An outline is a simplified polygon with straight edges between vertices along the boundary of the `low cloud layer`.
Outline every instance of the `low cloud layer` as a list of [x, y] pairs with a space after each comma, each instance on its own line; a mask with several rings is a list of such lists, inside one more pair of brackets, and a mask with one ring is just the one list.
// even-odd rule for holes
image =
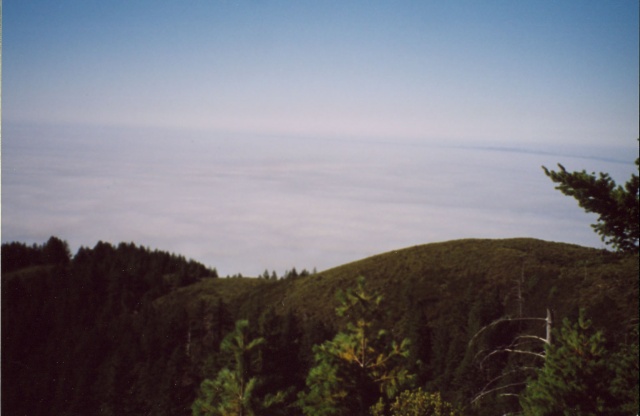
[[555, 167], [558, 161], [571, 170], [607, 171], [623, 182], [633, 170], [632, 157], [628, 161], [587, 158], [532, 151], [461, 147], [393, 141], [384, 142], [237, 136], [220, 134], [179, 136], [169, 133], [148, 132], [39, 130], [14, 128], [3, 142], [2, 185], [2, 241], [44, 242], [51, 234], [67, 240], [75, 252], [80, 245], [92, 246], [99, 240], [115, 243], [127, 241], [181, 254], [217, 268], [223, 274], [257, 275], [265, 269], [281, 272], [292, 267], [321, 270], [375, 254], [412, 245], [461, 238], [533, 237], [599, 247], [603, 245], [589, 227], [596, 217], [584, 214], [574, 201], [558, 193], [539, 166]]

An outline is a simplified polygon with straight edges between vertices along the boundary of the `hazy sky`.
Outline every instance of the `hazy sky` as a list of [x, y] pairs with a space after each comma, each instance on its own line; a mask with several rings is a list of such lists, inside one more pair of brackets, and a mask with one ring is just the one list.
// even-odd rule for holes
[[623, 182], [633, 170], [638, 138], [639, 9], [637, 1], [293, 1], [7, 1], [3, 2], [2, 135], [2, 241], [44, 242], [52, 233], [71, 242], [72, 248], [104, 241], [130, 241], [187, 255], [227, 273], [257, 274], [266, 269], [328, 267], [395, 248], [453, 238], [530, 236], [599, 246], [588, 225], [593, 219], [556, 191], [539, 168], [561, 162], [573, 169], [608, 170]]

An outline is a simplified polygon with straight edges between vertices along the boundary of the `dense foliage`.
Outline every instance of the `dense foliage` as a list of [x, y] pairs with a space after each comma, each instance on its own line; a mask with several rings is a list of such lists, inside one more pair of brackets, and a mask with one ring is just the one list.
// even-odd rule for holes
[[[547, 307], [555, 312], [556, 322], [577, 322], [582, 307], [593, 320], [591, 330], [601, 332], [607, 366], [614, 362], [623, 363], [626, 373], [616, 364], [610, 373], [612, 394], [621, 397], [620, 390], [637, 392], [637, 338], [638, 306], [638, 256], [528, 239], [494, 240], [464, 240], [413, 247], [380, 255], [318, 273], [288, 273], [286, 279], [214, 279], [215, 271], [179, 256], [127, 244], [100, 243], [70, 256], [64, 242], [55, 238], [39, 247], [13, 243], [2, 246], [2, 378], [10, 382], [2, 383], [2, 410], [7, 414], [49, 415], [106, 414], [131, 415], [191, 415], [195, 399], [207, 397], [208, 383], [230, 383], [238, 363], [228, 341], [237, 335], [236, 321], [249, 320], [240, 326], [247, 346], [261, 338], [248, 355], [246, 381], [254, 379], [249, 400], [256, 415], [301, 415], [299, 397], [312, 392], [307, 382], [313, 369], [325, 362], [340, 376], [351, 377], [354, 373], [330, 355], [340, 350], [344, 358], [357, 355], [356, 342], [364, 340], [377, 352], [372, 357], [392, 355], [402, 365], [389, 367], [415, 375], [413, 388], [403, 384], [388, 397], [375, 382], [361, 408], [383, 397], [382, 414], [401, 414], [425, 407], [451, 413], [454, 408], [466, 415], [493, 415], [521, 411], [519, 396], [534, 373], [510, 373], [525, 362], [509, 354], [495, 354], [483, 361], [486, 351], [508, 347], [520, 334], [544, 336], [544, 326], [536, 321], [499, 325], [481, 333], [470, 346], [469, 341], [482, 328], [503, 317], [529, 316], [544, 317]], [[348, 307], [342, 317], [335, 312], [346, 301], [360, 302], [358, 295], [375, 307], [360, 324]], [[491, 387], [513, 384], [513, 388], [486, 395], [472, 405], [472, 400], [492, 381]], [[356, 276], [366, 276], [366, 292], [354, 287]], [[50, 241], [58, 254], [43, 256]], [[619, 405], [628, 410], [637, 408], [637, 401]], [[317, 359], [323, 344], [327, 354]]]
[[178, 311], [161, 311], [154, 308], [153, 301], [178, 287], [190, 284], [203, 277], [214, 277], [216, 272], [198, 263], [164, 252], [154, 251], [124, 243], [116, 247], [100, 241], [93, 249], [83, 248], [71, 259], [66, 244], [53, 236], [45, 245], [28, 247], [19, 243], [2, 245], [2, 379], [10, 382], [2, 383], [2, 412], [8, 414], [139, 414], [147, 412], [154, 407], [172, 409], [180, 406], [186, 391], [191, 398], [190, 389], [176, 388], [173, 384], [178, 375], [183, 373], [184, 353], [173, 348], [177, 341], [183, 338], [188, 324]]
[[[574, 197], [585, 211], [598, 214], [598, 222], [592, 226], [606, 244], [612, 245], [615, 249], [625, 251], [637, 251], [640, 234], [640, 225], [639, 221], [640, 205], [639, 193], [640, 189], [640, 180], [638, 175], [632, 174], [630, 179], [623, 186], [617, 185], [608, 173], [601, 173], [596, 177], [595, 173], [590, 174], [585, 171], [568, 172], [563, 165], [558, 164], [559, 170], [553, 171], [543, 167], [545, 174], [554, 182], [558, 184], [556, 188], [566, 195]], [[640, 159], [636, 159], [635, 164], [639, 167]]]
[[52, 236], [45, 244], [28, 246], [26, 244], [16, 242], [8, 244], [3, 244], [1, 249], [2, 257], [2, 264], [1, 269], [2, 273], [7, 273], [16, 270], [32, 266], [51, 265], [65, 265], [69, 263], [71, 256], [67, 243], [56, 237]]
[[453, 406], [442, 399], [439, 392], [433, 393], [429, 393], [422, 390], [422, 387], [415, 390], [406, 390], [397, 396], [391, 405], [388, 413], [384, 413], [384, 407], [379, 404], [372, 411], [372, 416], [382, 416], [386, 414], [390, 416], [460, 416], [459, 412], [455, 410]]
[[199, 396], [193, 404], [192, 409], [194, 416], [217, 416], [234, 415], [253, 416], [267, 410], [275, 403], [282, 402], [284, 398], [284, 392], [279, 392], [274, 396], [270, 395], [264, 398], [257, 397], [255, 391], [260, 381], [254, 374], [256, 373], [253, 367], [258, 346], [265, 344], [265, 339], [261, 337], [249, 340], [248, 332], [249, 320], [240, 320], [236, 322], [234, 331], [224, 338], [220, 347], [222, 354], [229, 354], [231, 365], [220, 370], [214, 380], [206, 379], [201, 384]]
[[409, 339], [405, 339], [400, 342], [389, 338], [387, 331], [380, 327], [380, 319], [382, 295], [368, 292], [365, 288], [364, 279], [359, 277], [356, 289], [350, 288], [345, 292], [338, 292], [340, 303], [336, 310], [338, 316], [347, 317], [346, 327], [332, 339], [314, 347], [314, 366], [310, 370], [306, 381], [307, 389], [300, 394], [300, 406], [304, 414], [317, 416], [326, 415], [368, 415], [371, 407], [378, 401], [383, 405], [392, 399], [404, 387], [408, 387], [414, 376], [409, 374], [407, 362]]
[[520, 399], [526, 414], [534, 416], [557, 415], [581, 415], [585, 416], [610, 415], [630, 415], [638, 411], [638, 382], [631, 379], [638, 371], [637, 339], [630, 343], [636, 348], [614, 352], [608, 349], [602, 331], [593, 330], [591, 322], [585, 318], [583, 310], [574, 325], [566, 318], [554, 338], [554, 342], [546, 346], [546, 358], [536, 377], [530, 382]]

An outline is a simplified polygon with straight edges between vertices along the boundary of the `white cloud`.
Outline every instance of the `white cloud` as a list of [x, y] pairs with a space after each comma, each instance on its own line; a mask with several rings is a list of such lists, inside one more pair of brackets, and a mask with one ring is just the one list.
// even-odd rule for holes
[[539, 167], [542, 163], [552, 168], [559, 161], [569, 168], [610, 172], [624, 182], [633, 168], [633, 164], [530, 152], [425, 146], [416, 143], [348, 141], [280, 138], [205, 136], [160, 137], [152, 132], [137, 132], [135, 137], [112, 131], [87, 131], [76, 136], [32, 131], [24, 135], [12, 132], [3, 144], [2, 241], [44, 242], [51, 234], [68, 240], [74, 249], [81, 245], [91, 246], [99, 240], [114, 242], [127, 241], [179, 253], [218, 268], [221, 273], [256, 275], [266, 268], [280, 272], [293, 267], [323, 269], [382, 252], [418, 244], [466, 237], [530, 237], [600, 246], [598, 238], [587, 225], [596, 219], [583, 213], [574, 201], [558, 193]]

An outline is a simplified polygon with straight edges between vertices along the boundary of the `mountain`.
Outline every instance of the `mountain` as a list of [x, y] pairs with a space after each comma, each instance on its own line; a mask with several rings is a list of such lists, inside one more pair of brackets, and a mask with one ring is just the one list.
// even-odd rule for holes
[[[545, 327], [538, 321], [511, 323], [486, 331], [473, 343], [469, 343], [483, 327], [503, 317], [545, 317], [548, 308], [557, 324], [565, 318], [575, 320], [583, 307], [597, 329], [602, 330], [611, 348], [626, 343], [638, 321], [638, 256], [567, 244], [528, 239], [481, 240], [471, 239], [422, 245], [389, 252], [312, 274], [295, 272], [282, 279], [248, 278], [216, 278], [216, 272], [183, 257], [126, 244], [115, 246], [101, 242], [92, 249], [82, 248], [73, 258], [64, 252], [65, 243], [57, 239], [32, 248], [16, 242], [2, 246], [2, 410], [9, 414], [154, 414], [191, 414], [190, 408], [203, 378], [211, 378], [230, 361], [218, 347], [237, 319], [249, 319], [251, 335], [264, 337], [266, 341], [253, 372], [266, 380], [257, 393], [265, 394], [287, 387], [300, 391], [313, 360], [312, 346], [329, 339], [344, 327], [345, 319], [335, 316], [336, 292], [355, 286], [357, 276], [364, 276], [369, 290], [383, 294], [381, 323], [396, 339], [411, 339], [409, 364], [421, 386], [466, 409], [465, 414], [490, 414], [515, 410], [518, 400], [494, 394], [486, 396], [473, 407], [469, 403], [487, 384], [487, 378], [513, 366], [517, 359], [504, 354], [481, 364], [482, 350], [509, 345], [518, 334], [544, 335]], [[300, 414], [299, 410], [283, 407], [278, 414]]]

